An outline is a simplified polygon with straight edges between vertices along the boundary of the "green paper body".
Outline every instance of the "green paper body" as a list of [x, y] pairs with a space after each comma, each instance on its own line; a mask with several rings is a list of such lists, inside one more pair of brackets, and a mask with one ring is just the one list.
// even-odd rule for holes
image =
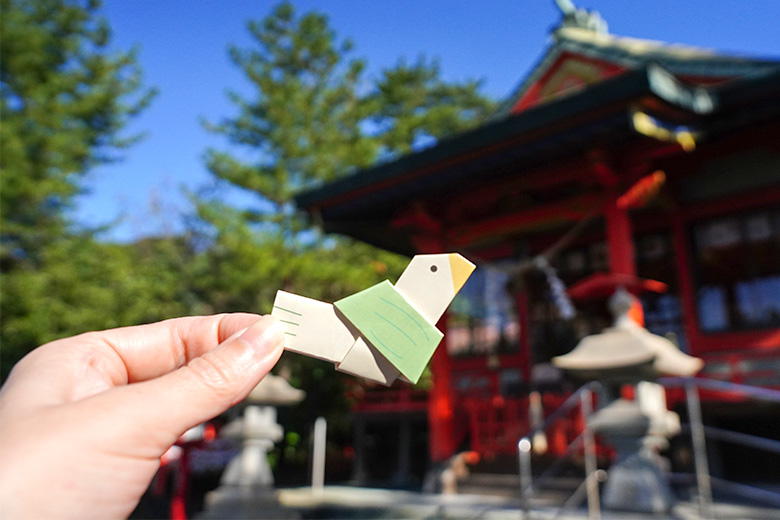
[[338, 301], [333, 304], [364, 337], [373, 346], [405, 376], [413, 383], [417, 382], [443, 336], [439, 330], [423, 318], [387, 280], [370, 288]]

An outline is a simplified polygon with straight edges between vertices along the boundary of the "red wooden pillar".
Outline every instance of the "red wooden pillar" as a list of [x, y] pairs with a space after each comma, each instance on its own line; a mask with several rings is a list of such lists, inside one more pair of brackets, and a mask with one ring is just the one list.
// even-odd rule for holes
[[[636, 276], [635, 250], [631, 223], [627, 207], [620, 207], [617, 203], [617, 194], [613, 192], [613, 196], [609, 197], [604, 207], [604, 214], [606, 230], [606, 239], [607, 251], [610, 269], [612, 273]], [[643, 311], [638, 299], [630, 311], [630, 315], [639, 325], [644, 325]]]
[[616, 203], [616, 197], [610, 197], [605, 204], [604, 213], [606, 224], [606, 240], [610, 270], [614, 273], [636, 276], [635, 252], [630, 219], [626, 208], [619, 208]]
[[[446, 333], [442, 343], [436, 350], [431, 360], [430, 365], [432, 376], [432, 386], [429, 392], [428, 403], [429, 443], [430, 457], [433, 462], [443, 462], [454, 455], [456, 448], [454, 415], [454, 397], [451, 378], [451, 361], [447, 347], [447, 338]], [[441, 240], [434, 236], [418, 237], [415, 238], [415, 246], [420, 254], [432, 254], [445, 252]], [[446, 332], [448, 316], [446, 312], [438, 324], [438, 329]]]
[[[451, 371], [451, 362], [446, 344], [447, 340], [446, 334], [442, 345], [435, 352], [431, 361], [432, 380], [433, 384], [429, 394], [428, 409], [430, 458], [434, 462], [442, 462], [454, 455], [456, 448], [454, 434], [454, 398], [452, 390]], [[440, 330], [445, 330], [448, 317], [445, 313], [439, 324]]]

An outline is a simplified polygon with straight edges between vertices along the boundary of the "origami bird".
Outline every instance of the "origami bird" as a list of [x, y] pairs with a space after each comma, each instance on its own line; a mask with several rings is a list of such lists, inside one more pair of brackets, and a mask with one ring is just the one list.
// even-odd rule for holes
[[444, 335], [434, 326], [457, 293], [475, 269], [474, 265], [458, 253], [422, 255], [414, 256], [395, 285], [386, 281], [331, 304], [281, 291], [277, 292], [272, 313], [281, 321], [285, 335], [285, 349], [335, 363], [337, 370], [388, 385], [398, 378], [416, 383]]

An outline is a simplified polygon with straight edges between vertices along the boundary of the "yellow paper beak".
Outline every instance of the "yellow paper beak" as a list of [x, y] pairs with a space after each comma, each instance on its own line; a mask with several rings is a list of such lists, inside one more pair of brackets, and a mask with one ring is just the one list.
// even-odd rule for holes
[[455, 294], [457, 294], [476, 267], [475, 265], [457, 253], [450, 253], [449, 256], [453, 285]]

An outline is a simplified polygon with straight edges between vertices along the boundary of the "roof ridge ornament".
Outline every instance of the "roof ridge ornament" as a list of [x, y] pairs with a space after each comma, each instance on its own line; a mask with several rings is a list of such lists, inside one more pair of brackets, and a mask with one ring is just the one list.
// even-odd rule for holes
[[593, 10], [590, 11], [583, 8], [576, 7], [572, 0], [554, 0], [557, 6], [563, 15], [563, 19], [560, 25], [556, 30], [569, 27], [579, 28], [589, 30], [601, 34], [608, 34], [608, 26], [606, 22], [597, 11]]

